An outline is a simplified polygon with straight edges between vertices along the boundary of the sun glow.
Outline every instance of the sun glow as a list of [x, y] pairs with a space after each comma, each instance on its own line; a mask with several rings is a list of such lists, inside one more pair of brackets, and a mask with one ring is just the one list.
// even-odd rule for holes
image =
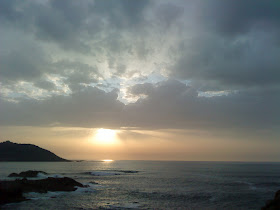
[[117, 132], [116, 130], [106, 129], [101, 128], [97, 130], [94, 136], [94, 141], [99, 144], [111, 145], [117, 143], [117, 135], [116, 137]]
[[112, 162], [114, 160], [110, 159], [105, 159], [101, 161], [108, 162]]

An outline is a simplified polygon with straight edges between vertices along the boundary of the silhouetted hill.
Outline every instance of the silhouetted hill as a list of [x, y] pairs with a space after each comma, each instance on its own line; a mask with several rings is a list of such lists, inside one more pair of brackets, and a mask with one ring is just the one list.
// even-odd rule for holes
[[53, 153], [49, 151], [32, 144], [19, 144], [8, 141], [7, 141], [0, 143], [0, 161], [69, 161], [59, 157]]

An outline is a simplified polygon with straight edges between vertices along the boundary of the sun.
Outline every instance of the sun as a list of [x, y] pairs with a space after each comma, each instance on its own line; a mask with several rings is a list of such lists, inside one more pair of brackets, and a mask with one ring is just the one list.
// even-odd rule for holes
[[115, 144], [117, 140], [117, 135], [116, 137], [117, 131], [115, 130], [100, 128], [101, 129], [97, 129], [94, 136], [94, 140], [96, 143], [101, 144], [108, 145]]

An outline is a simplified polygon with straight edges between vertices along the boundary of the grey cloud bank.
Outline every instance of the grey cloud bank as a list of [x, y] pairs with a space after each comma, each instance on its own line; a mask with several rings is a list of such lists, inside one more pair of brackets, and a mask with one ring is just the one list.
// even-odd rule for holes
[[175, 80], [170, 80], [154, 84], [147, 83], [136, 85], [130, 89], [133, 94], [142, 94], [147, 96], [139, 101], [126, 105], [117, 100], [118, 93], [114, 91], [107, 93], [97, 88], [91, 87], [85, 88], [66, 96], [53, 96], [44, 100], [28, 99], [24, 99], [17, 103], [1, 100], [1, 125], [57, 126], [84, 127], [90, 128], [99, 127], [121, 128], [122, 127], [136, 127], [144, 129], [227, 129], [241, 129], [245, 128], [251, 131], [259, 129], [275, 129], [280, 123], [279, 115], [280, 99], [278, 92], [269, 90], [261, 92], [255, 90], [232, 93], [228, 95], [208, 97], [199, 97], [197, 91], [191, 87]]
[[[32, 1], [2, 0], [0, 4], [1, 47], [0, 52], [0, 80], [1, 84], [0, 107], [1, 125], [64, 126], [91, 127], [136, 127], [148, 129], [208, 129], [212, 128], [239, 129], [248, 128], [248, 132], [259, 129], [271, 129], [272, 133], [280, 127], [280, 35], [279, 31], [280, 17], [280, 4], [276, 1], [240, 1], [220, 1], [216, 0], [200, 1], [131, 1], [127, 0], [109, 1]], [[199, 91], [225, 91], [229, 93], [221, 96], [205, 97], [198, 96]], [[128, 101], [124, 104], [119, 97], [123, 96], [139, 98], [136, 102]], [[164, 79], [160, 82], [154, 80], [153, 74], [161, 75]], [[146, 82], [140, 82], [143, 77]]]

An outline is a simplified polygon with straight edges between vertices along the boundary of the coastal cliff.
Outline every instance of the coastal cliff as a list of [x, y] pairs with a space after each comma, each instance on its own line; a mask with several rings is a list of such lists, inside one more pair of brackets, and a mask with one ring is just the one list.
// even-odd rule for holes
[[62, 158], [49, 151], [32, 144], [19, 144], [8, 141], [7, 141], [0, 143], [0, 161], [55, 161], [59, 161], [64, 162], [69, 160], [67, 160]]

